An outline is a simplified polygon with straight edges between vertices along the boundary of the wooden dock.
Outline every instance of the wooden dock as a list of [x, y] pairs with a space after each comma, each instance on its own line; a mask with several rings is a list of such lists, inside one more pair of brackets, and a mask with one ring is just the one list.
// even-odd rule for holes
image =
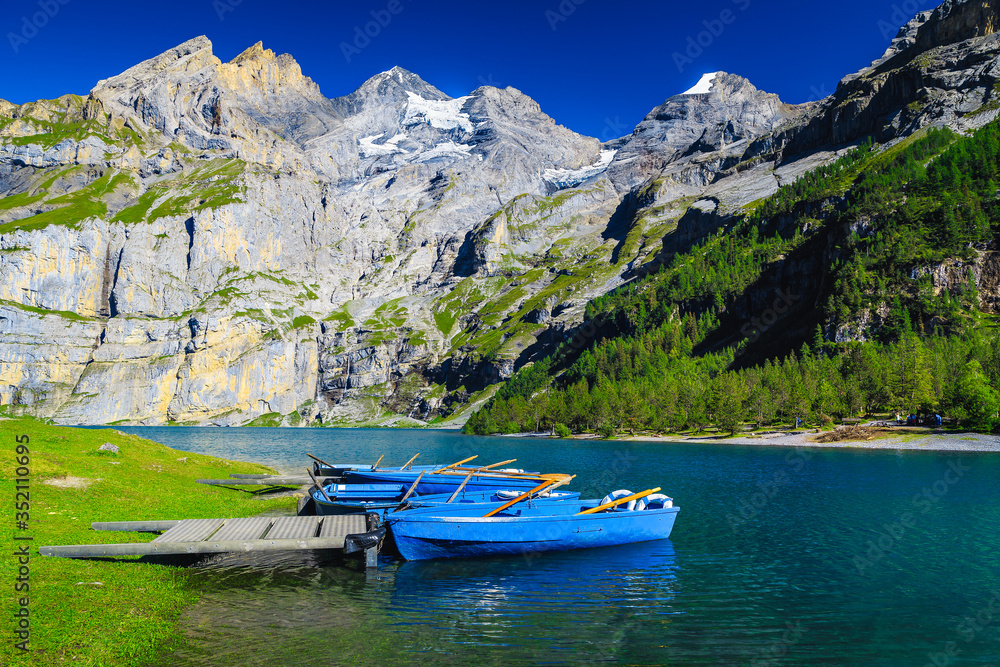
[[238, 518], [224, 519], [190, 519], [174, 521], [155, 521], [92, 523], [92, 529], [99, 530], [138, 532], [163, 532], [148, 543], [56, 546], [41, 547], [38, 552], [44, 556], [75, 558], [88, 558], [145, 555], [176, 555], [324, 549], [342, 549], [347, 553], [365, 551], [367, 566], [376, 567], [381, 534], [370, 533], [366, 514], [352, 515]]
[[197, 479], [197, 483], [216, 486], [300, 486], [314, 483], [308, 475], [234, 475], [229, 479]]

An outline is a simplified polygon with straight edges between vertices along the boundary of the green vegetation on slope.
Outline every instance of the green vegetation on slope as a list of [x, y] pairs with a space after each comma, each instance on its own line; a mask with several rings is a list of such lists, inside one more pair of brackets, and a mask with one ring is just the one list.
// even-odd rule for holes
[[227, 204], [242, 202], [244, 192], [239, 179], [248, 166], [242, 160], [217, 158], [204, 162], [198, 162], [194, 168], [172, 179], [160, 181], [140, 196], [136, 203], [119, 211], [113, 219], [127, 223], [152, 222], [161, 217], [178, 216], [205, 209], [218, 208]]
[[[52, 224], [73, 225], [90, 218], [107, 216], [106, 197], [122, 187], [132, 186], [132, 176], [119, 173], [115, 170], [109, 170], [85, 187], [71, 193], [45, 200], [43, 205], [56, 207], [51, 210], [26, 218], [0, 225], [0, 235], [16, 230], [27, 230], [40, 229]], [[21, 206], [40, 202], [45, 196], [37, 195], [29, 197], [18, 195], [10, 199], [19, 199], [20, 203], [15, 205]], [[1, 202], [7, 202], [5, 197]]]
[[[656, 271], [588, 305], [588, 319], [605, 325], [581, 355], [557, 353], [568, 365], [551, 362], [545, 382], [521, 382], [522, 370], [501, 393], [470, 420], [467, 429], [477, 433], [529, 430], [561, 423], [608, 433], [621, 429], [679, 430], [714, 425], [732, 433], [744, 424], [827, 422], [832, 418], [889, 411], [941, 411], [980, 431], [994, 429], [1000, 403], [1000, 344], [988, 318], [980, 312], [970, 263], [991, 246], [1000, 230], [1000, 207], [996, 195], [1000, 178], [1000, 127], [994, 123], [965, 138], [935, 128], [881, 152], [868, 142], [835, 163], [812, 172], [761, 203], [730, 228], [673, 257]], [[748, 303], [769, 301], [781, 292], [783, 271], [793, 275], [785, 289], [806, 290], [784, 304], [800, 316], [762, 324]], [[932, 283], [931, 268], [958, 265], [960, 278], [945, 285]], [[851, 328], [866, 342], [830, 343], [829, 333]], [[794, 275], [795, 265], [816, 266], [818, 276]]]

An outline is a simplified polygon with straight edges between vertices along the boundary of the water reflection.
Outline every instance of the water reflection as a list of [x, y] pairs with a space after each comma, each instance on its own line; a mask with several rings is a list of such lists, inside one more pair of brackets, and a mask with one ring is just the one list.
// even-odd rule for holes
[[480, 602], [496, 603], [496, 613], [505, 613], [539, 609], [544, 612], [566, 606], [578, 613], [596, 609], [609, 603], [624, 607], [668, 603], [674, 598], [673, 588], [678, 572], [674, 548], [669, 539], [623, 546], [564, 552], [551, 552], [501, 558], [403, 562], [391, 570], [394, 583], [393, 604], [400, 607], [446, 609], [457, 601], [490, 593]]
[[619, 656], [633, 637], [645, 635], [649, 628], [683, 612], [675, 606], [675, 589], [679, 573], [675, 551], [669, 540], [625, 546], [504, 558], [405, 562], [388, 569], [384, 575], [392, 582], [390, 603], [396, 625], [424, 625], [450, 645], [501, 646], [551, 661], [599, 662]]
[[[365, 662], [390, 660], [400, 664], [466, 664], [475, 655], [495, 658], [497, 649], [515, 665], [541, 662], [580, 664], [616, 662], [636, 639], [643, 643], [650, 630], [683, 612], [674, 605], [679, 571], [673, 543], [667, 540], [637, 545], [509, 558], [385, 563], [376, 576], [366, 580], [357, 561], [325, 558], [318, 553], [223, 555], [202, 561], [196, 568], [193, 586], [208, 588], [200, 603], [186, 613], [181, 623], [183, 633], [161, 665], [201, 665], [208, 655], [243, 665], [281, 664], [308, 641], [312, 651], [295, 657], [296, 664], [344, 664], [347, 655], [363, 655], [367, 640], [374, 644]], [[314, 642], [322, 635], [326, 643]]]

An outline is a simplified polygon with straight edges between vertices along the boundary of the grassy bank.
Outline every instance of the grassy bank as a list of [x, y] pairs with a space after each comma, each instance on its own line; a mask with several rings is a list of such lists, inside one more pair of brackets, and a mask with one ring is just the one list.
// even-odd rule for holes
[[[293, 498], [262, 500], [248, 493], [196, 484], [196, 478], [224, 478], [233, 473], [271, 472], [266, 467], [173, 450], [163, 445], [112, 430], [87, 430], [53, 426], [29, 419], [0, 420], [0, 439], [3, 443], [0, 478], [7, 493], [2, 502], [3, 555], [0, 559], [0, 584], [5, 596], [0, 664], [54, 665], [71, 662], [82, 665], [138, 665], [149, 660], [170, 637], [180, 612], [199, 598], [198, 587], [191, 582], [191, 572], [181, 568], [137, 562], [137, 557], [116, 562], [44, 558], [38, 555], [38, 546], [52, 545], [151, 541], [153, 534], [95, 532], [89, 527], [92, 521], [112, 521], [252, 516], [268, 510], [295, 507]], [[12, 554], [18, 544], [31, 544], [30, 583], [31, 653], [24, 654], [12, 645], [13, 614], [17, 604], [13, 590], [18, 566]], [[17, 530], [14, 504], [17, 438], [27, 436], [30, 453], [30, 518], [28, 531]], [[106, 442], [119, 446], [119, 454], [96, 451]], [[31, 542], [14, 542], [13, 535], [33, 537]]]

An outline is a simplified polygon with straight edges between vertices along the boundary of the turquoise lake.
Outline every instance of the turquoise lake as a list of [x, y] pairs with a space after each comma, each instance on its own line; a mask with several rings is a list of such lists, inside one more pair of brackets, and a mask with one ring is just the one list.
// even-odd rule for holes
[[405, 563], [383, 558], [377, 575], [369, 575], [355, 562], [322, 562], [309, 555], [221, 557], [196, 566], [197, 578], [208, 593], [183, 619], [184, 634], [160, 664], [317, 665], [345, 664], [498, 665], [551, 664], [732, 665], [1000, 665], [1000, 455], [847, 449], [794, 449], [739, 446], [468, 437], [454, 432], [406, 430], [120, 428], [183, 450], [264, 463], [284, 471], [302, 470], [308, 452], [330, 462], [373, 462], [384, 453], [386, 465], [401, 464], [418, 451], [420, 463], [449, 463], [478, 453], [477, 464], [516, 458], [520, 467], [578, 474], [571, 488], [595, 498], [622, 487], [636, 491], [660, 485], [681, 509], [670, 540], [623, 547], [497, 559]]

